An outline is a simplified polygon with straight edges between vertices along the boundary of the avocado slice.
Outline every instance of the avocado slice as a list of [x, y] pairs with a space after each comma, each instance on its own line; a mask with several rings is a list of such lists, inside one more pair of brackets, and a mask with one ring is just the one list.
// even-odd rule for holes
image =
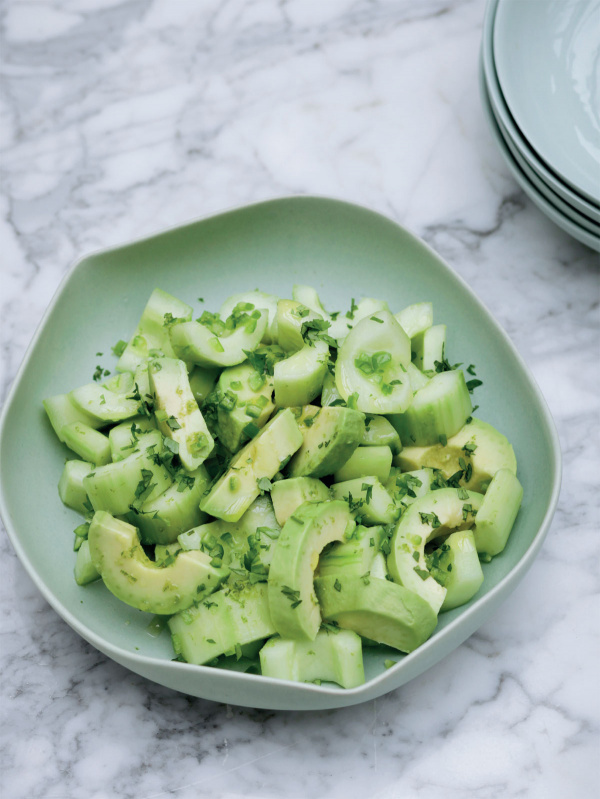
[[343, 573], [337, 576], [318, 577], [315, 581], [315, 588], [324, 618], [338, 623], [340, 627], [352, 630], [360, 635], [404, 652], [411, 652], [429, 638], [437, 624], [437, 615], [428, 602], [408, 589], [384, 579], [354, 576]]
[[278, 524], [283, 526], [296, 509], [306, 501], [323, 501], [331, 498], [330, 490], [319, 479], [307, 477], [292, 478], [280, 480], [274, 483], [271, 490], [271, 497]]
[[276, 630], [282, 637], [303, 640], [314, 640], [319, 629], [321, 617], [313, 586], [313, 573], [318, 563], [319, 555], [325, 546], [334, 541], [343, 541], [345, 534], [351, 534], [356, 525], [346, 503], [333, 500], [317, 503], [306, 502], [298, 508], [285, 524], [275, 544], [268, 579], [268, 593], [272, 619]]
[[469, 479], [465, 480], [464, 474], [459, 483], [467, 489], [483, 493], [496, 473], [499, 469], [507, 469], [515, 476], [517, 471], [517, 464], [513, 448], [506, 437], [490, 424], [473, 417], [470, 422], [466, 424], [454, 435], [448, 438], [445, 446], [436, 442], [433, 446], [417, 447], [405, 447], [397, 458], [397, 463], [404, 472], [429, 467], [441, 470], [446, 480], [463, 468], [458, 459], [463, 459], [466, 466], [471, 468]]
[[320, 408], [312, 405], [307, 405], [296, 411], [298, 424], [303, 437], [303, 443], [288, 465], [287, 473], [291, 477], [309, 476], [320, 477], [332, 474], [346, 462], [361, 442], [365, 426], [363, 413], [349, 408], [336, 406]]
[[319, 631], [314, 641], [300, 641], [275, 637], [266, 642], [260, 652], [261, 672], [263, 676], [300, 682], [328, 681], [336, 683], [347, 689], [363, 684], [365, 680], [362, 653], [362, 644], [359, 635], [349, 630], [340, 630], [332, 633], [324, 629]]
[[259, 481], [263, 478], [271, 479], [282, 468], [282, 464], [302, 446], [303, 438], [291, 409], [285, 409], [277, 414], [232, 460], [227, 470], [216, 482], [201, 503], [201, 509], [211, 515], [226, 521], [238, 521], [261, 491]]
[[376, 476], [383, 484], [389, 479], [392, 460], [392, 452], [389, 446], [359, 446], [345, 463], [335, 472], [334, 477], [335, 482], [342, 482], [359, 478], [365, 475]]
[[92, 561], [108, 589], [118, 598], [127, 604], [143, 611], [164, 615], [177, 613], [211, 594], [228, 575], [228, 570], [215, 568], [210, 565], [210, 557], [202, 552], [180, 552], [169, 566], [161, 567], [149, 559], [142, 548], [136, 528], [125, 522], [116, 519], [104, 511], [97, 511], [93, 517], [88, 534], [89, 547]]
[[425, 545], [430, 541], [458, 530], [473, 528], [477, 512], [483, 502], [483, 495], [463, 489], [444, 488], [430, 492], [416, 500], [407, 508], [398, 521], [391, 540], [391, 550], [387, 560], [388, 569], [394, 581], [414, 592], [426, 600], [437, 614], [444, 602], [446, 591], [430, 574], [425, 556]]

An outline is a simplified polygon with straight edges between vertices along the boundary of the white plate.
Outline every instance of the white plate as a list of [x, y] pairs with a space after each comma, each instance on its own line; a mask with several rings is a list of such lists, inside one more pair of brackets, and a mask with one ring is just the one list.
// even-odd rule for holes
[[587, 199], [600, 207], [600, 0], [499, 0], [496, 12], [493, 37], [494, 57], [499, 83], [507, 105], [524, 137], [549, 167]]

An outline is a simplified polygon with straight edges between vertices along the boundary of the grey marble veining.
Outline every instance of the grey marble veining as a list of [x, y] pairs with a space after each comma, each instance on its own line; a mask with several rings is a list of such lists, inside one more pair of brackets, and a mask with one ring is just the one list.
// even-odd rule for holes
[[4, 191], [0, 199], [1, 293], [0, 397], [4, 398], [42, 313], [72, 259], [89, 249], [107, 246], [228, 207], [270, 197], [301, 193], [329, 195], [368, 205], [415, 230], [465, 278], [510, 335], [538, 380], [556, 421], [564, 453], [564, 479], [560, 505], [546, 544], [526, 579], [489, 622], [442, 663], [394, 693], [352, 709], [301, 714], [242, 709], [184, 697], [133, 675], [85, 644], [46, 604], [22, 569], [5, 536], [0, 537], [1, 665], [0, 795], [6, 799], [218, 797], [288, 798], [360, 796], [421, 799], [594, 797], [598, 782], [598, 521], [599, 274], [597, 256], [553, 226], [521, 193], [503, 166], [480, 109], [476, 70], [484, 3], [398, 0], [203, 0], [57, 0], [45, 3], [7, 0], [0, 11], [3, 81], [0, 102], [0, 150]]

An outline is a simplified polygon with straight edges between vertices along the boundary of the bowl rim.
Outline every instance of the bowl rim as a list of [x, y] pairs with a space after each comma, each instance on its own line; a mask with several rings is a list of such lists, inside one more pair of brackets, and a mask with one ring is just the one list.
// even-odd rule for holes
[[[370, 693], [400, 668], [405, 671], [414, 659], [424, 657], [431, 648], [439, 645], [440, 637], [449, 637], [457, 627], [463, 626], [465, 618], [476, 614], [503, 592], [508, 584], [520, 581], [532, 564], [545, 539], [557, 506], [561, 487], [562, 457], [558, 433], [545, 399], [530, 370], [508, 335], [464, 279], [422, 238], [395, 220], [365, 205], [334, 197], [314, 194], [296, 194], [279, 196], [231, 207], [160, 229], [149, 234], [108, 247], [88, 251], [75, 259], [64, 274], [38, 324], [13, 380], [0, 413], [0, 453], [5, 434], [6, 420], [16, 392], [49, 316], [63, 293], [64, 288], [82, 264], [91, 258], [145, 242], [154, 238], [213, 219], [264, 205], [287, 203], [321, 202], [337, 204], [372, 214], [396, 226], [441, 265], [485, 314], [489, 322], [508, 348], [527, 378], [541, 409], [552, 455], [552, 490], [544, 516], [536, 534], [516, 565], [487, 593], [472, 606], [463, 611], [440, 631], [411, 653], [405, 655], [392, 667], [355, 688], [345, 689], [335, 686], [301, 683], [232, 671], [227, 674], [243, 682], [253, 683], [258, 679], [261, 685], [288, 686], [294, 689], [327, 696], [359, 697], [364, 693]], [[175, 661], [166, 661], [158, 657], [127, 650], [108, 641], [81, 622], [50, 590], [32, 564], [24, 550], [10, 516], [1, 479], [0, 480], [0, 517], [17, 556], [31, 580], [47, 602], [70, 627], [90, 644], [118, 663], [125, 659], [141, 666], [165, 666], [188, 673], [215, 672], [214, 668]], [[391, 685], [389, 691], [394, 690], [399, 685]]]

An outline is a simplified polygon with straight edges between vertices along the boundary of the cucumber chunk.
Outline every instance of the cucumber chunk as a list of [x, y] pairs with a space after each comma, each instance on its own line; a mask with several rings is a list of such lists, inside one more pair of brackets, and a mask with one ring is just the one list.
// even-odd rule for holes
[[94, 565], [90, 551], [89, 541], [83, 538], [77, 552], [76, 561], [74, 569], [74, 575], [76, 583], [81, 586], [85, 585], [100, 579], [100, 574]]
[[276, 630], [282, 637], [303, 640], [315, 640], [321, 621], [321, 617], [313, 586], [313, 573], [317, 565], [320, 553], [328, 543], [343, 540], [344, 535], [354, 529], [355, 523], [344, 501], [326, 501], [314, 503], [307, 502], [300, 506], [285, 524], [275, 544], [268, 579], [268, 594], [272, 620]]
[[287, 470], [290, 477], [310, 476], [321, 477], [332, 474], [344, 464], [356, 449], [364, 434], [364, 415], [358, 411], [343, 407], [333, 406], [323, 408], [307, 405], [298, 410], [298, 425], [303, 437], [303, 443], [290, 462]]
[[71, 391], [69, 396], [74, 405], [97, 419], [103, 424], [107, 424], [111, 422], [119, 422], [137, 415], [139, 410], [139, 402], [129, 397], [111, 391], [96, 383], [90, 383]]
[[389, 446], [359, 446], [341, 468], [335, 472], [334, 479], [335, 483], [356, 479], [364, 475], [374, 476], [384, 484], [389, 478], [392, 460], [392, 453]]
[[363, 684], [365, 680], [362, 653], [361, 639], [357, 634], [347, 630], [332, 633], [326, 630], [320, 630], [313, 641], [299, 641], [275, 637], [270, 639], [260, 651], [261, 672], [263, 676], [299, 682], [334, 682], [347, 689]]
[[407, 409], [412, 399], [411, 384], [405, 367], [411, 360], [410, 340], [389, 311], [380, 311], [360, 321], [346, 337], [340, 349], [336, 363], [335, 375], [337, 389], [347, 403], [352, 395], [355, 407], [362, 412], [381, 414], [400, 413]]
[[376, 415], [372, 416], [368, 415], [365, 422], [365, 432], [361, 441], [361, 445], [371, 447], [388, 446], [394, 456], [399, 454], [402, 449], [402, 445], [399, 435], [391, 423], [385, 417]]
[[273, 391], [273, 378], [267, 374], [261, 374], [248, 362], [225, 369], [219, 379], [216, 398], [217, 404], [217, 435], [221, 442], [232, 452], [236, 452], [245, 436], [244, 430], [250, 422], [260, 429], [266, 424], [275, 407], [272, 401]]
[[279, 300], [277, 307], [277, 327], [278, 343], [281, 348], [287, 352], [296, 352], [305, 346], [305, 341], [302, 333], [304, 324], [318, 319], [322, 319], [322, 315], [311, 310], [298, 302], [291, 300]]
[[351, 329], [355, 327], [362, 319], [382, 311], [389, 312], [388, 302], [374, 298], [364, 298], [359, 301], [358, 305], [355, 305], [353, 300], [353, 309], [349, 312], [343, 315], [339, 315], [336, 320], [332, 322], [330, 329], [328, 331], [329, 335], [338, 340], [338, 344], [341, 345]]
[[94, 429], [102, 427], [103, 423], [98, 419], [76, 407], [72, 402], [68, 394], [51, 396], [43, 400], [43, 404], [51, 424], [59, 440], [64, 443], [63, 429], [69, 425], [78, 422]]
[[319, 577], [315, 581], [315, 588], [324, 618], [371, 640], [394, 648], [403, 652], [411, 652], [430, 637], [437, 623], [437, 614], [425, 600], [408, 589], [384, 579], [352, 576], [343, 573], [338, 576]]
[[299, 506], [308, 501], [313, 502], [327, 500], [331, 498], [330, 490], [319, 479], [308, 477], [298, 477], [278, 481], [272, 484], [271, 497], [278, 524], [282, 527]]
[[411, 346], [414, 364], [422, 371], [436, 371], [436, 363], [442, 364], [444, 358], [444, 354], [446, 342], [446, 325], [435, 325], [420, 333], [414, 336], [411, 341]]
[[431, 302], [422, 302], [414, 304], [408, 306], [394, 316], [404, 330], [409, 338], [412, 338], [418, 334], [422, 333], [433, 325], [433, 307]]
[[100, 574], [107, 588], [118, 598], [130, 606], [155, 614], [166, 615], [177, 613], [200, 601], [213, 592], [228, 575], [227, 570], [214, 568], [210, 563], [210, 559], [204, 552], [180, 552], [169, 566], [161, 566], [147, 557], [140, 543], [136, 528], [131, 525], [114, 518], [106, 512], [100, 511], [94, 515], [89, 529], [88, 538], [93, 564]]
[[83, 480], [93, 469], [93, 463], [77, 460], [68, 460], [65, 465], [58, 484], [58, 491], [61, 501], [68, 507], [83, 515], [87, 513], [89, 509], [89, 500], [83, 484]]
[[113, 463], [122, 460], [130, 455], [135, 451], [146, 448], [152, 444], [162, 444], [162, 435], [156, 429], [156, 424], [153, 416], [137, 416], [112, 428], [108, 433]]
[[431, 485], [434, 479], [434, 473], [433, 469], [423, 469], [402, 473], [397, 467], [392, 467], [389, 479], [386, 481], [385, 486], [397, 505], [402, 511], [417, 499], [431, 491]]
[[266, 477], [269, 481], [282, 468], [282, 464], [301, 446], [303, 439], [291, 409], [285, 409], [277, 414], [232, 460], [227, 471], [219, 478], [201, 504], [201, 509], [213, 516], [228, 521], [238, 521], [260, 492], [258, 481]]
[[214, 388], [220, 375], [220, 368], [203, 367], [195, 365], [189, 375], [190, 388], [195, 399], [200, 406], [204, 402]]
[[338, 483], [334, 483], [331, 487], [332, 496], [337, 499], [342, 499], [346, 501], [354, 512], [367, 524], [389, 524], [395, 522], [398, 517], [399, 511], [390, 495], [375, 476], [365, 476], [359, 478]]
[[317, 340], [306, 345], [300, 350], [275, 364], [274, 375], [275, 403], [279, 407], [290, 407], [306, 405], [313, 401], [321, 392], [325, 375], [328, 369], [329, 353], [329, 347], [325, 342]]
[[424, 446], [444, 442], [458, 432], [465, 424], [472, 411], [471, 399], [461, 370], [438, 373], [428, 382], [426, 386], [415, 393], [412, 404], [404, 413], [389, 415], [389, 419], [398, 432], [405, 447], [411, 443], [417, 446]]
[[[247, 584], [242, 591], [229, 591], [222, 589], [212, 594], [208, 600], [172, 617], [168, 622], [175, 652], [183, 658], [186, 662], [197, 665], [209, 663], [222, 654], [242, 654], [241, 647], [256, 641], [263, 640], [276, 632], [270, 616], [266, 583], [258, 583], [254, 585]], [[203, 554], [191, 552], [187, 555]]]
[[387, 540], [386, 530], [381, 526], [366, 527], [359, 524], [352, 532], [351, 537], [339, 543], [335, 543], [322, 554], [319, 560], [317, 574], [321, 577], [331, 576], [335, 577], [341, 575], [357, 577], [368, 577], [376, 555], [380, 552], [383, 542]]
[[425, 545], [430, 541], [455, 531], [472, 528], [475, 520], [475, 514], [481, 506], [483, 495], [473, 492], [465, 492], [468, 496], [463, 500], [458, 494], [463, 489], [444, 488], [429, 493], [413, 502], [399, 519], [391, 540], [391, 551], [387, 560], [388, 569], [394, 581], [414, 592], [427, 601], [437, 614], [445, 600], [446, 590], [430, 575], [425, 557]]
[[134, 374], [128, 370], [114, 375], [104, 382], [102, 383], [102, 387], [116, 394], [121, 395], [131, 394], [134, 388]]
[[255, 308], [265, 309], [268, 314], [268, 321], [262, 339], [262, 343], [267, 344], [273, 344], [277, 343], [277, 309], [278, 297], [274, 295], [255, 290], [230, 296], [223, 304], [220, 310], [220, 315], [222, 319], [228, 318], [238, 304], [251, 304]]
[[246, 352], [255, 350], [259, 345], [266, 329], [268, 321], [268, 312], [262, 308], [256, 311], [258, 318], [250, 318], [244, 323], [233, 329], [229, 334], [216, 335], [213, 329], [199, 322], [188, 322], [176, 325], [171, 330], [171, 342], [177, 357], [191, 363], [209, 367], [221, 367], [232, 366], [242, 363], [246, 358]]
[[165, 437], [171, 438], [177, 444], [177, 453], [184, 467], [191, 472], [197, 469], [208, 457], [214, 446], [214, 442], [191, 390], [186, 367], [184, 361], [168, 358], [161, 358], [150, 361], [149, 367], [150, 388], [155, 398], [155, 415], [159, 428]]
[[61, 429], [61, 434], [63, 442], [84, 461], [93, 463], [100, 466], [111, 463], [111, 451], [109, 438], [97, 430], [81, 422], [74, 422], [67, 425]]
[[321, 397], [321, 404], [323, 407], [335, 404], [342, 404], [344, 401], [337, 389], [335, 382], [335, 376], [331, 372], [327, 371], [324, 379]]
[[476, 547], [473, 530], [464, 530], [450, 534], [442, 546], [426, 557], [428, 568], [433, 577], [445, 587], [446, 594], [440, 611], [449, 610], [460, 606], [471, 600], [483, 583], [484, 577]]
[[508, 469], [500, 469], [495, 474], [487, 490], [482, 504], [476, 516], [474, 532], [477, 551], [483, 553], [494, 556], [502, 552], [505, 547], [520, 507], [523, 495], [523, 489], [517, 477]]
[[126, 347], [117, 364], [117, 370], [121, 372], [129, 371], [133, 372], [149, 358], [163, 355], [174, 358], [175, 354], [171, 345], [169, 332], [175, 320], [189, 322], [192, 317], [192, 308], [166, 292], [156, 288], [152, 293], [144, 310], [134, 333]]

